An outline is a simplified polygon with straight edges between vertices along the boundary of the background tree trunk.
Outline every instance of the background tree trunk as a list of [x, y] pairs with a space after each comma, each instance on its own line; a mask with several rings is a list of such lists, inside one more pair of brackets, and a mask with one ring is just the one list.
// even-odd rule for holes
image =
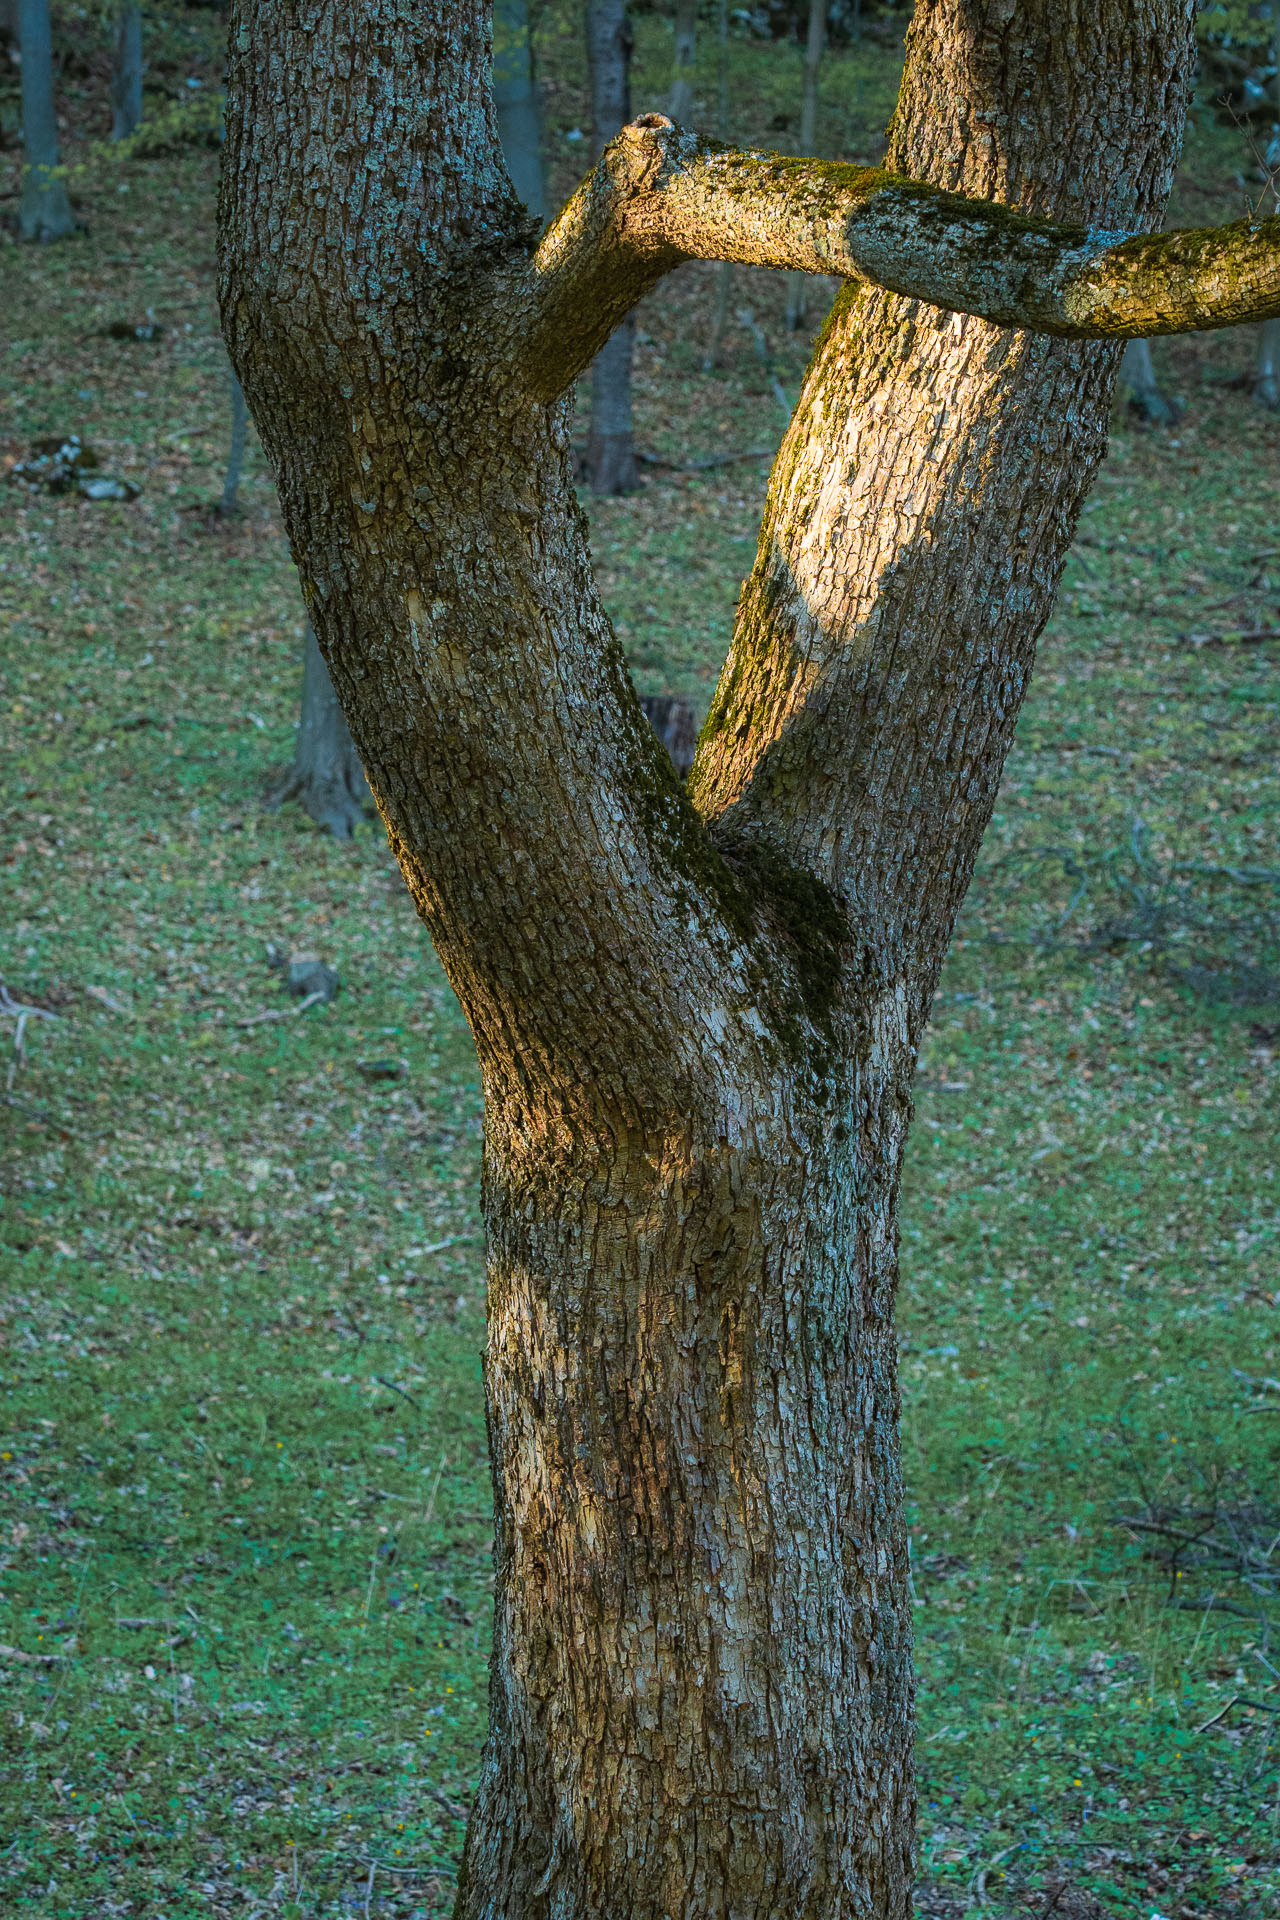
[[[315, 628], [411, 891], [473, 1028], [484, 1084], [489, 1317], [486, 1380], [496, 1500], [495, 1637], [487, 1743], [458, 1894], [457, 1920], [777, 1920], [908, 1920], [914, 1816], [910, 1610], [898, 1459], [894, 1321], [898, 1190], [916, 1049], [1079, 508], [1103, 452], [1119, 357], [1116, 347], [1035, 337], [852, 284], [835, 304], [773, 474], [755, 566], [686, 795], [645, 721], [592, 580], [569, 464], [568, 407], [522, 353], [529, 276], [485, 88], [486, 18], [464, 0], [426, 37], [395, 0], [296, 9], [240, 0], [231, 24], [221, 303], [230, 346], [273, 470]], [[1193, 67], [1188, 0], [917, 0], [889, 162], [897, 173], [1107, 232], [1159, 224]]]
[[141, 7], [137, 0], [125, 0], [118, 17], [112, 80], [112, 141], [117, 142], [131, 135], [141, 125], [143, 106], [142, 84], [143, 72]]
[[527, 0], [495, 0], [493, 15], [493, 92], [499, 132], [505, 162], [515, 190], [530, 212], [542, 221], [547, 213], [541, 152], [541, 122], [540, 101], [534, 75]]
[[[222, 491], [216, 510], [223, 517], [230, 518], [236, 511], [247, 441], [248, 415], [244, 393], [233, 369], [227, 368], [228, 395], [230, 406], [230, 433], [228, 459]], [[314, 639], [308, 627], [309, 646], [314, 646]]]
[[[587, 465], [592, 492], [601, 497], [633, 492], [637, 484], [632, 399], [632, 371], [635, 323], [629, 315], [597, 356], [592, 372], [592, 400]], [[631, 29], [625, 0], [587, 0], [588, 59], [591, 83], [593, 159], [631, 117], [630, 84]]]
[[304, 638], [301, 710], [290, 773], [270, 797], [273, 807], [295, 800], [317, 824], [339, 839], [352, 839], [355, 825], [367, 814], [371, 797], [364, 771], [309, 620]]
[[686, 125], [690, 121], [693, 99], [693, 74], [696, 58], [698, 0], [676, 0], [673, 59], [674, 76], [668, 114], [677, 125]]
[[1172, 425], [1177, 417], [1177, 409], [1164, 395], [1159, 385], [1154, 366], [1150, 340], [1137, 339], [1127, 342], [1122, 358], [1121, 385], [1128, 391], [1130, 408], [1142, 420], [1155, 425]]
[[[799, 151], [805, 156], [817, 154], [816, 140], [821, 60], [826, 40], [827, 0], [810, 0], [807, 38], [803, 77]], [[799, 330], [804, 324], [807, 311], [808, 276], [798, 272], [788, 274], [786, 324], [791, 331]]]
[[18, 0], [18, 36], [21, 55], [21, 87], [25, 157], [19, 212], [19, 233], [22, 240], [45, 241], [64, 237], [75, 231], [76, 221], [62, 180], [55, 175], [60, 163], [53, 81], [52, 40], [48, 0]]
[[1257, 404], [1273, 411], [1280, 407], [1280, 321], [1270, 320], [1263, 323], [1259, 330], [1253, 381], [1253, 398]]

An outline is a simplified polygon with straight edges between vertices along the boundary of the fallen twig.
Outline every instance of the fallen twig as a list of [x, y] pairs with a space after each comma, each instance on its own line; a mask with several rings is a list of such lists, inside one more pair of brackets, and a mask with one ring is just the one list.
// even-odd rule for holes
[[1251, 645], [1280, 640], [1280, 627], [1265, 627], [1218, 634], [1190, 633], [1180, 636], [1184, 642], [1198, 649], [1207, 647], [1216, 648], [1238, 645]]
[[1233, 1695], [1223, 1708], [1216, 1714], [1193, 1730], [1197, 1735], [1210, 1729], [1222, 1721], [1231, 1710], [1238, 1702], [1240, 1696]]
[[65, 1652], [29, 1653], [0, 1642], [0, 1662], [47, 1666], [60, 1663], [66, 1656]]
[[706, 471], [736, 463], [759, 459], [771, 458], [774, 450], [765, 448], [749, 449], [682, 462], [665, 459], [661, 456], [642, 452], [636, 456], [643, 464], [681, 473], [690, 473]]
[[329, 997], [322, 991], [318, 990], [306, 995], [296, 1007], [271, 1009], [267, 1010], [234, 1023], [236, 1028], [242, 1030], [266, 1022], [301, 1014], [315, 1004]]

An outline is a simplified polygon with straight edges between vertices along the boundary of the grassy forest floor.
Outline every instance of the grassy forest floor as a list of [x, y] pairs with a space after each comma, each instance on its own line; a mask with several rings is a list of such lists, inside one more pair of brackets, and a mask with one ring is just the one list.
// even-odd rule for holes
[[[55, 1017], [30, 1020], [0, 1116], [0, 1910], [29, 1918], [446, 1913], [485, 1721], [491, 1522], [480, 1383], [484, 1272], [477, 1209], [479, 1094], [469, 1037], [376, 826], [339, 845], [294, 810], [264, 811], [263, 782], [288, 759], [298, 697], [301, 609], [260, 454], [252, 452], [238, 521], [214, 521], [228, 422], [212, 296], [215, 151], [185, 148], [152, 158], [97, 159], [77, 182], [88, 233], [49, 250], [1, 245], [0, 464], [74, 430], [142, 492], [128, 505], [0, 491], [4, 756], [0, 978]], [[1280, 619], [1279, 429], [1229, 382], [1249, 364], [1249, 335], [1160, 343], [1157, 364], [1186, 413], [1174, 431], [1143, 432], [1122, 416], [1069, 568], [923, 1055], [904, 1209], [902, 1344], [920, 1684], [923, 1914], [1242, 1916], [1280, 1915], [1280, 1551], [1280, 1290], [1276, 1156], [1280, 981], [1277, 644], [1232, 637]], [[783, 418], [751, 330], [733, 322], [718, 370], [701, 372], [716, 269], [682, 272], [640, 314], [637, 398], [648, 484], [632, 499], [588, 504], [600, 576], [642, 688], [707, 700], [754, 543], [764, 460], [680, 472], [689, 462], [776, 445]], [[880, 41], [832, 57], [824, 79], [823, 150], [872, 159], [891, 103], [896, 49]], [[798, 115], [799, 51], [734, 41], [729, 121], [734, 137], [787, 146]], [[1239, 212], [1242, 141], [1201, 111], [1188, 143], [1174, 216], [1201, 221]], [[540, 27], [555, 187], [571, 184], [584, 110], [574, 22], [550, 9]], [[794, 397], [808, 344], [784, 335], [778, 278], [740, 272], [732, 287]], [[341, 973], [339, 998], [296, 1015], [264, 960], [268, 943], [317, 954]], [[662, 103], [670, 62], [669, 28], [640, 18], [636, 110]], [[217, 83], [211, 28], [196, 25], [169, 70]], [[91, 61], [67, 104], [73, 157], [102, 81]], [[152, 314], [166, 332], [150, 345], [101, 333]], [[715, 97], [713, 48], [700, 72], [704, 121]]]

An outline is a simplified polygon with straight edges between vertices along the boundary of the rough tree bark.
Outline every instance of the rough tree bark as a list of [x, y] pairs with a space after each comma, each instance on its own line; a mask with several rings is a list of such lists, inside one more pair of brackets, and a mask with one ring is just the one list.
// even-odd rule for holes
[[273, 807], [295, 800], [317, 824], [339, 839], [352, 839], [355, 826], [367, 813], [371, 796], [361, 761], [309, 620], [304, 637], [302, 699], [292, 764], [282, 783], [268, 796]]
[[48, 0], [18, 0], [17, 19], [21, 67], [24, 162], [19, 210], [19, 232], [21, 240], [48, 241], [74, 233], [77, 223], [61, 178], [57, 175], [60, 159], [53, 80], [52, 39]]
[[[898, 1188], [917, 1045], [1079, 509], [1105, 446], [1120, 339], [1280, 313], [1280, 221], [1203, 235], [1124, 236], [1159, 224], [1193, 67], [1190, 0], [917, 0], [887, 173], [715, 151], [655, 116], [626, 130], [536, 248], [501, 163], [488, 86], [487, 18], [475, 0], [417, 7], [404, 0], [236, 0], [221, 219], [223, 325], [278, 485], [307, 603], [399, 862], [473, 1029], [483, 1076], [489, 1319], [486, 1377], [498, 1531], [490, 1728], [459, 1889], [458, 1920], [907, 1920], [913, 1843], [911, 1633], [898, 1460], [894, 1325]], [[772, 476], [757, 558], [687, 791], [647, 725], [596, 591], [572, 484], [568, 392], [607, 334], [674, 263], [720, 255], [846, 276]]]
[[[592, 493], [605, 497], [633, 491], [637, 485], [632, 398], [632, 373], [635, 323], [628, 315], [604, 343], [592, 368], [590, 425], [587, 454], [587, 470]], [[630, 117], [630, 64], [632, 37], [626, 0], [588, 0], [586, 19], [592, 106], [593, 157], [597, 158]]]
[[141, 125], [143, 106], [142, 14], [139, 0], [125, 0], [118, 17], [111, 90], [112, 112], [111, 140], [115, 142], [125, 139]]
[[495, 0], [493, 15], [493, 96], [505, 166], [518, 196], [540, 223], [547, 215], [541, 152], [541, 113], [532, 60], [527, 0]]
[[[803, 155], [815, 154], [821, 60], [826, 41], [827, 0], [810, 0], [806, 49], [803, 77], [800, 131], [800, 150]], [[799, 330], [804, 324], [807, 310], [807, 276], [793, 270], [788, 277], [786, 315], [786, 324], [791, 331]]]

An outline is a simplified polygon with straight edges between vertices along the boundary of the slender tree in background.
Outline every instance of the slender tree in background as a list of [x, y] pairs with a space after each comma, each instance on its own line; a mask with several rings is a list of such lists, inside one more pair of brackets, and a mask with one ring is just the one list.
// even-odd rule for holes
[[[603, 344], [592, 369], [590, 427], [586, 462], [592, 491], [600, 497], [632, 492], [637, 484], [633, 421], [632, 380], [635, 325], [629, 314]], [[632, 36], [626, 0], [588, 0], [586, 14], [588, 57], [591, 90], [593, 155], [598, 158], [620, 127], [630, 119], [630, 64]]]
[[668, 112], [671, 118], [677, 125], [686, 125], [691, 117], [693, 97], [693, 78], [696, 55], [698, 0], [676, 0], [674, 29], [673, 82]]
[[244, 393], [233, 369], [227, 368], [227, 387], [230, 406], [230, 430], [228, 460], [221, 494], [216, 510], [222, 517], [229, 518], [236, 513], [247, 442], [248, 414]]
[[139, 0], [125, 0], [118, 13], [111, 90], [112, 112], [111, 140], [117, 142], [126, 138], [141, 126], [143, 106], [142, 82], [143, 78], [142, 15]]
[[1150, 342], [1146, 340], [1131, 340], [1125, 345], [1121, 369], [1121, 386], [1128, 391], [1130, 408], [1141, 419], [1152, 425], [1172, 425], [1177, 417], [1177, 410], [1162, 392], [1155, 371]]
[[355, 825], [368, 813], [371, 797], [364, 771], [309, 619], [304, 636], [302, 698], [299, 724], [295, 738], [293, 762], [283, 781], [269, 796], [273, 807], [295, 800], [317, 824], [340, 840], [352, 838]]
[[[370, 808], [370, 793], [358, 755], [309, 619], [303, 641], [301, 702], [292, 760], [287, 773], [268, 790], [267, 803], [271, 808], [295, 801], [317, 824], [338, 838], [349, 839]], [[216, 513], [226, 521], [236, 515], [247, 442], [248, 414], [243, 389], [230, 367], [227, 380], [231, 417], [229, 456]]]
[[1280, 321], [1274, 319], [1266, 321], [1259, 331], [1253, 376], [1252, 397], [1261, 406], [1273, 411], [1280, 407]]
[[[712, 324], [702, 362], [702, 370], [709, 373], [717, 364], [727, 322], [733, 273], [732, 262], [724, 259], [717, 270]], [[727, 145], [729, 137], [729, 71], [728, 0], [719, 0], [718, 14], [717, 93], [717, 137]]]
[[48, 0], [18, 0], [17, 13], [18, 41], [20, 50], [24, 156], [19, 213], [19, 236], [26, 241], [47, 241], [67, 236], [76, 230], [76, 221], [59, 171], [60, 159], [53, 80], [52, 38]]
[[[800, 153], [809, 157], [817, 152], [816, 142], [821, 60], [826, 41], [827, 0], [810, 0], [803, 78], [800, 130]], [[786, 324], [791, 331], [799, 330], [806, 322], [808, 277], [794, 270], [787, 279]]]
[[493, 11], [493, 97], [504, 160], [515, 190], [530, 212], [542, 222], [547, 214], [541, 153], [541, 113], [533, 66], [527, 0], [495, 0]]
[[[894, 1313], [898, 1191], [917, 1046], [1082, 502], [1104, 453], [1121, 339], [1280, 315], [1280, 219], [1186, 237], [1159, 227], [1194, 66], [1190, 0], [917, 0], [885, 172], [723, 152], [653, 115], [625, 129], [536, 247], [502, 164], [489, 88], [489, 15], [476, 0], [237, 0], [231, 23], [220, 251], [223, 325], [278, 487], [307, 606], [403, 871], [475, 1035], [484, 1088], [489, 1423], [497, 1524], [490, 1727], [457, 1896], [456, 1919], [908, 1920], [913, 1842], [911, 1607], [898, 1459]], [[757, 556], [686, 790], [645, 720], [595, 587], [572, 475], [568, 395], [612, 328], [681, 260], [720, 257], [844, 278], [770, 482]]]

